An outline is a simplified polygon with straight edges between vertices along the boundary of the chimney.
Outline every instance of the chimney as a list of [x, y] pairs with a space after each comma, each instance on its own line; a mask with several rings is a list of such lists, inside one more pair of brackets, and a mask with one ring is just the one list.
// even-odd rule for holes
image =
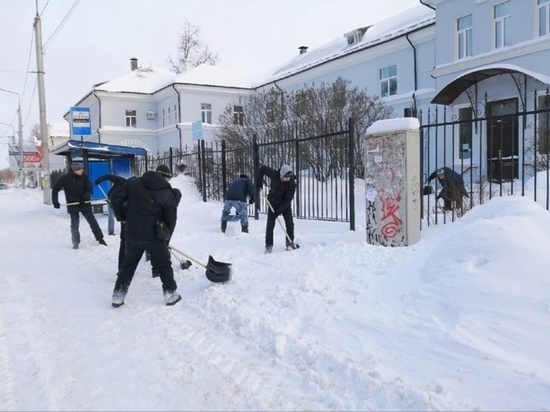
[[305, 54], [307, 52], [308, 46], [300, 46], [299, 48], [299, 52], [300, 56], [301, 54]]
[[136, 58], [131, 58], [130, 61], [130, 66], [132, 71], [136, 70], [138, 67], [138, 59]]

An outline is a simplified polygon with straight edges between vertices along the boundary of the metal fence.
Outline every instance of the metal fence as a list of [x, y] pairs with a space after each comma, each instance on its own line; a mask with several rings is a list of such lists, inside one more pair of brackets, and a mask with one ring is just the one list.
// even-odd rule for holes
[[[350, 230], [355, 230], [355, 198], [354, 183], [355, 173], [354, 134], [353, 121], [349, 120], [347, 130], [328, 131], [322, 135], [312, 136], [303, 136], [303, 130], [295, 123], [288, 125], [284, 133], [285, 138], [274, 140], [259, 132], [252, 134], [251, 144], [236, 148], [228, 147], [225, 141], [208, 143], [201, 141], [180, 151], [175, 149], [142, 160], [138, 166], [138, 173], [153, 169], [160, 164], [167, 164], [172, 170], [191, 176], [204, 201], [213, 200], [221, 201], [230, 183], [241, 174], [246, 174], [254, 181], [261, 164], [277, 169], [284, 163], [291, 165], [297, 177], [297, 190], [293, 204], [293, 213], [296, 218], [301, 219], [350, 222]], [[266, 189], [257, 194], [255, 205], [249, 207], [249, 214], [257, 218], [259, 213], [267, 213], [267, 205], [265, 199]]]
[[[428, 225], [454, 220], [473, 207], [486, 202], [495, 197], [513, 195], [529, 196], [549, 210], [550, 205], [549, 192], [549, 143], [550, 117], [549, 92], [540, 94], [534, 93], [532, 101], [513, 99], [494, 101], [484, 101], [480, 106], [484, 109], [476, 111], [469, 107], [452, 112], [445, 107], [432, 109], [418, 113], [421, 126], [422, 181], [425, 185], [422, 211], [424, 220]], [[463, 206], [444, 213], [439, 209], [435, 196], [440, 188], [436, 181], [428, 182], [428, 178], [435, 168], [449, 167], [462, 176], [469, 197], [464, 199]], [[532, 106], [532, 110], [525, 109]]]

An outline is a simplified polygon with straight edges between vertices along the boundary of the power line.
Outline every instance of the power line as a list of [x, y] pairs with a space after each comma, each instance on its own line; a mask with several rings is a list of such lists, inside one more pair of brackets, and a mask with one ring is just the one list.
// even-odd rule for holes
[[59, 25], [58, 25], [54, 31], [50, 36], [44, 43], [44, 44], [43, 48], [46, 49], [48, 47], [49, 43], [53, 41], [72, 13], [73, 13], [77, 6], [80, 1], [81, 0], [75, 0], [75, 1], [67, 13], [63, 18]]

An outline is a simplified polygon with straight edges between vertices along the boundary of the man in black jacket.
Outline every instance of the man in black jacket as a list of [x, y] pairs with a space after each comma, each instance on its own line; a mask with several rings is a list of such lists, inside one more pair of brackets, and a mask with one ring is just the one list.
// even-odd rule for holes
[[[221, 219], [221, 231], [225, 233], [228, 221], [241, 221], [241, 231], [248, 234], [248, 214], [246, 208], [248, 199], [250, 199], [248, 203], [253, 204], [254, 203], [255, 189], [254, 185], [247, 175], [241, 174], [239, 178], [233, 181], [227, 190], [224, 197], [224, 204]], [[234, 207], [236, 214], [234, 215], [229, 214]]]
[[256, 185], [260, 191], [263, 185], [263, 179], [264, 175], [270, 177], [270, 190], [268, 194], [267, 199], [271, 206], [268, 209], [265, 238], [265, 253], [271, 253], [273, 246], [273, 233], [276, 219], [280, 215], [284, 217], [287, 238], [286, 243], [287, 249], [296, 247], [294, 243], [294, 226], [291, 205], [296, 189], [296, 180], [291, 168], [289, 165], [284, 164], [278, 171], [267, 166], [261, 166], [256, 179]]
[[58, 194], [60, 190], [64, 190], [67, 207], [67, 211], [70, 215], [71, 221], [71, 233], [73, 249], [78, 249], [80, 244], [79, 221], [79, 212], [83, 215], [87, 221], [97, 241], [101, 244], [107, 246], [104, 240], [104, 236], [93, 214], [90, 199], [92, 191], [92, 186], [80, 163], [73, 161], [67, 173], [61, 176], [52, 188], [52, 203], [55, 209], [60, 209], [60, 204], [58, 198]]
[[433, 172], [428, 178], [428, 182], [437, 177], [438, 180], [442, 187], [442, 189], [435, 199], [443, 199], [444, 203], [444, 207], [443, 210], [448, 211], [453, 210], [452, 205], [453, 201], [458, 210], [462, 210], [463, 202], [463, 197], [469, 197], [469, 195], [465, 188], [463, 178], [455, 171], [448, 167], [442, 167]]
[[[99, 186], [102, 192], [105, 193], [101, 187], [100, 184], [105, 181], [109, 181], [112, 184], [108, 192], [105, 194], [108, 199], [110, 194], [119, 186], [126, 182], [126, 178], [119, 176], [111, 174], [104, 174], [96, 179], [94, 183], [97, 186]], [[108, 235], [114, 235], [114, 215], [111, 208], [110, 203], [109, 205], [108, 228]], [[109, 199], [107, 202], [109, 203]]]
[[123, 260], [118, 272], [112, 298], [112, 307], [118, 307], [122, 305], [134, 275], [135, 271], [144, 252], [148, 252], [159, 271], [166, 305], [170, 306], [175, 304], [181, 300], [181, 296], [177, 293], [177, 286], [174, 278], [170, 253], [167, 240], [159, 238], [157, 234], [157, 222], [163, 222], [172, 235], [174, 231], [177, 219], [177, 208], [178, 200], [169, 182], [172, 175], [168, 167], [161, 164], [155, 171], [146, 172], [142, 177], [131, 179], [113, 191], [110, 197], [112, 207], [117, 220], [125, 223], [125, 231], [126, 243]]

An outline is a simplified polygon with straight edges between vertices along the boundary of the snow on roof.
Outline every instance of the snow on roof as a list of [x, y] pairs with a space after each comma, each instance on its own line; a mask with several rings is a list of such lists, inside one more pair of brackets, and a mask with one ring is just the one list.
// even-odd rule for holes
[[173, 83], [177, 75], [174, 73], [164, 69], [150, 65], [146, 65], [133, 70], [126, 74], [107, 82], [95, 86], [94, 90], [98, 91], [117, 92], [128, 92], [149, 94], [157, 91], [167, 85]]
[[417, 118], [395, 118], [393, 119], [387, 119], [379, 120], [373, 123], [367, 130], [367, 135], [380, 134], [384, 134], [393, 133], [398, 131], [409, 130], [418, 130], [420, 126], [419, 122]]
[[297, 56], [275, 69], [270, 76], [257, 84], [257, 86], [275, 81], [282, 78], [287, 77], [296, 73], [354, 52], [372, 47], [385, 41], [387, 41], [412, 31], [435, 23], [435, 11], [423, 5], [418, 5], [394, 16], [368, 27], [360, 42], [349, 46], [345, 36], [341, 36], [328, 43], [317, 48]]
[[175, 80], [176, 83], [185, 84], [216, 86], [224, 87], [247, 88], [251, 88], [252, 84], [252, 75], [241, 69], [234, 69], [206, 64], [202, 64], [178, 76]]

